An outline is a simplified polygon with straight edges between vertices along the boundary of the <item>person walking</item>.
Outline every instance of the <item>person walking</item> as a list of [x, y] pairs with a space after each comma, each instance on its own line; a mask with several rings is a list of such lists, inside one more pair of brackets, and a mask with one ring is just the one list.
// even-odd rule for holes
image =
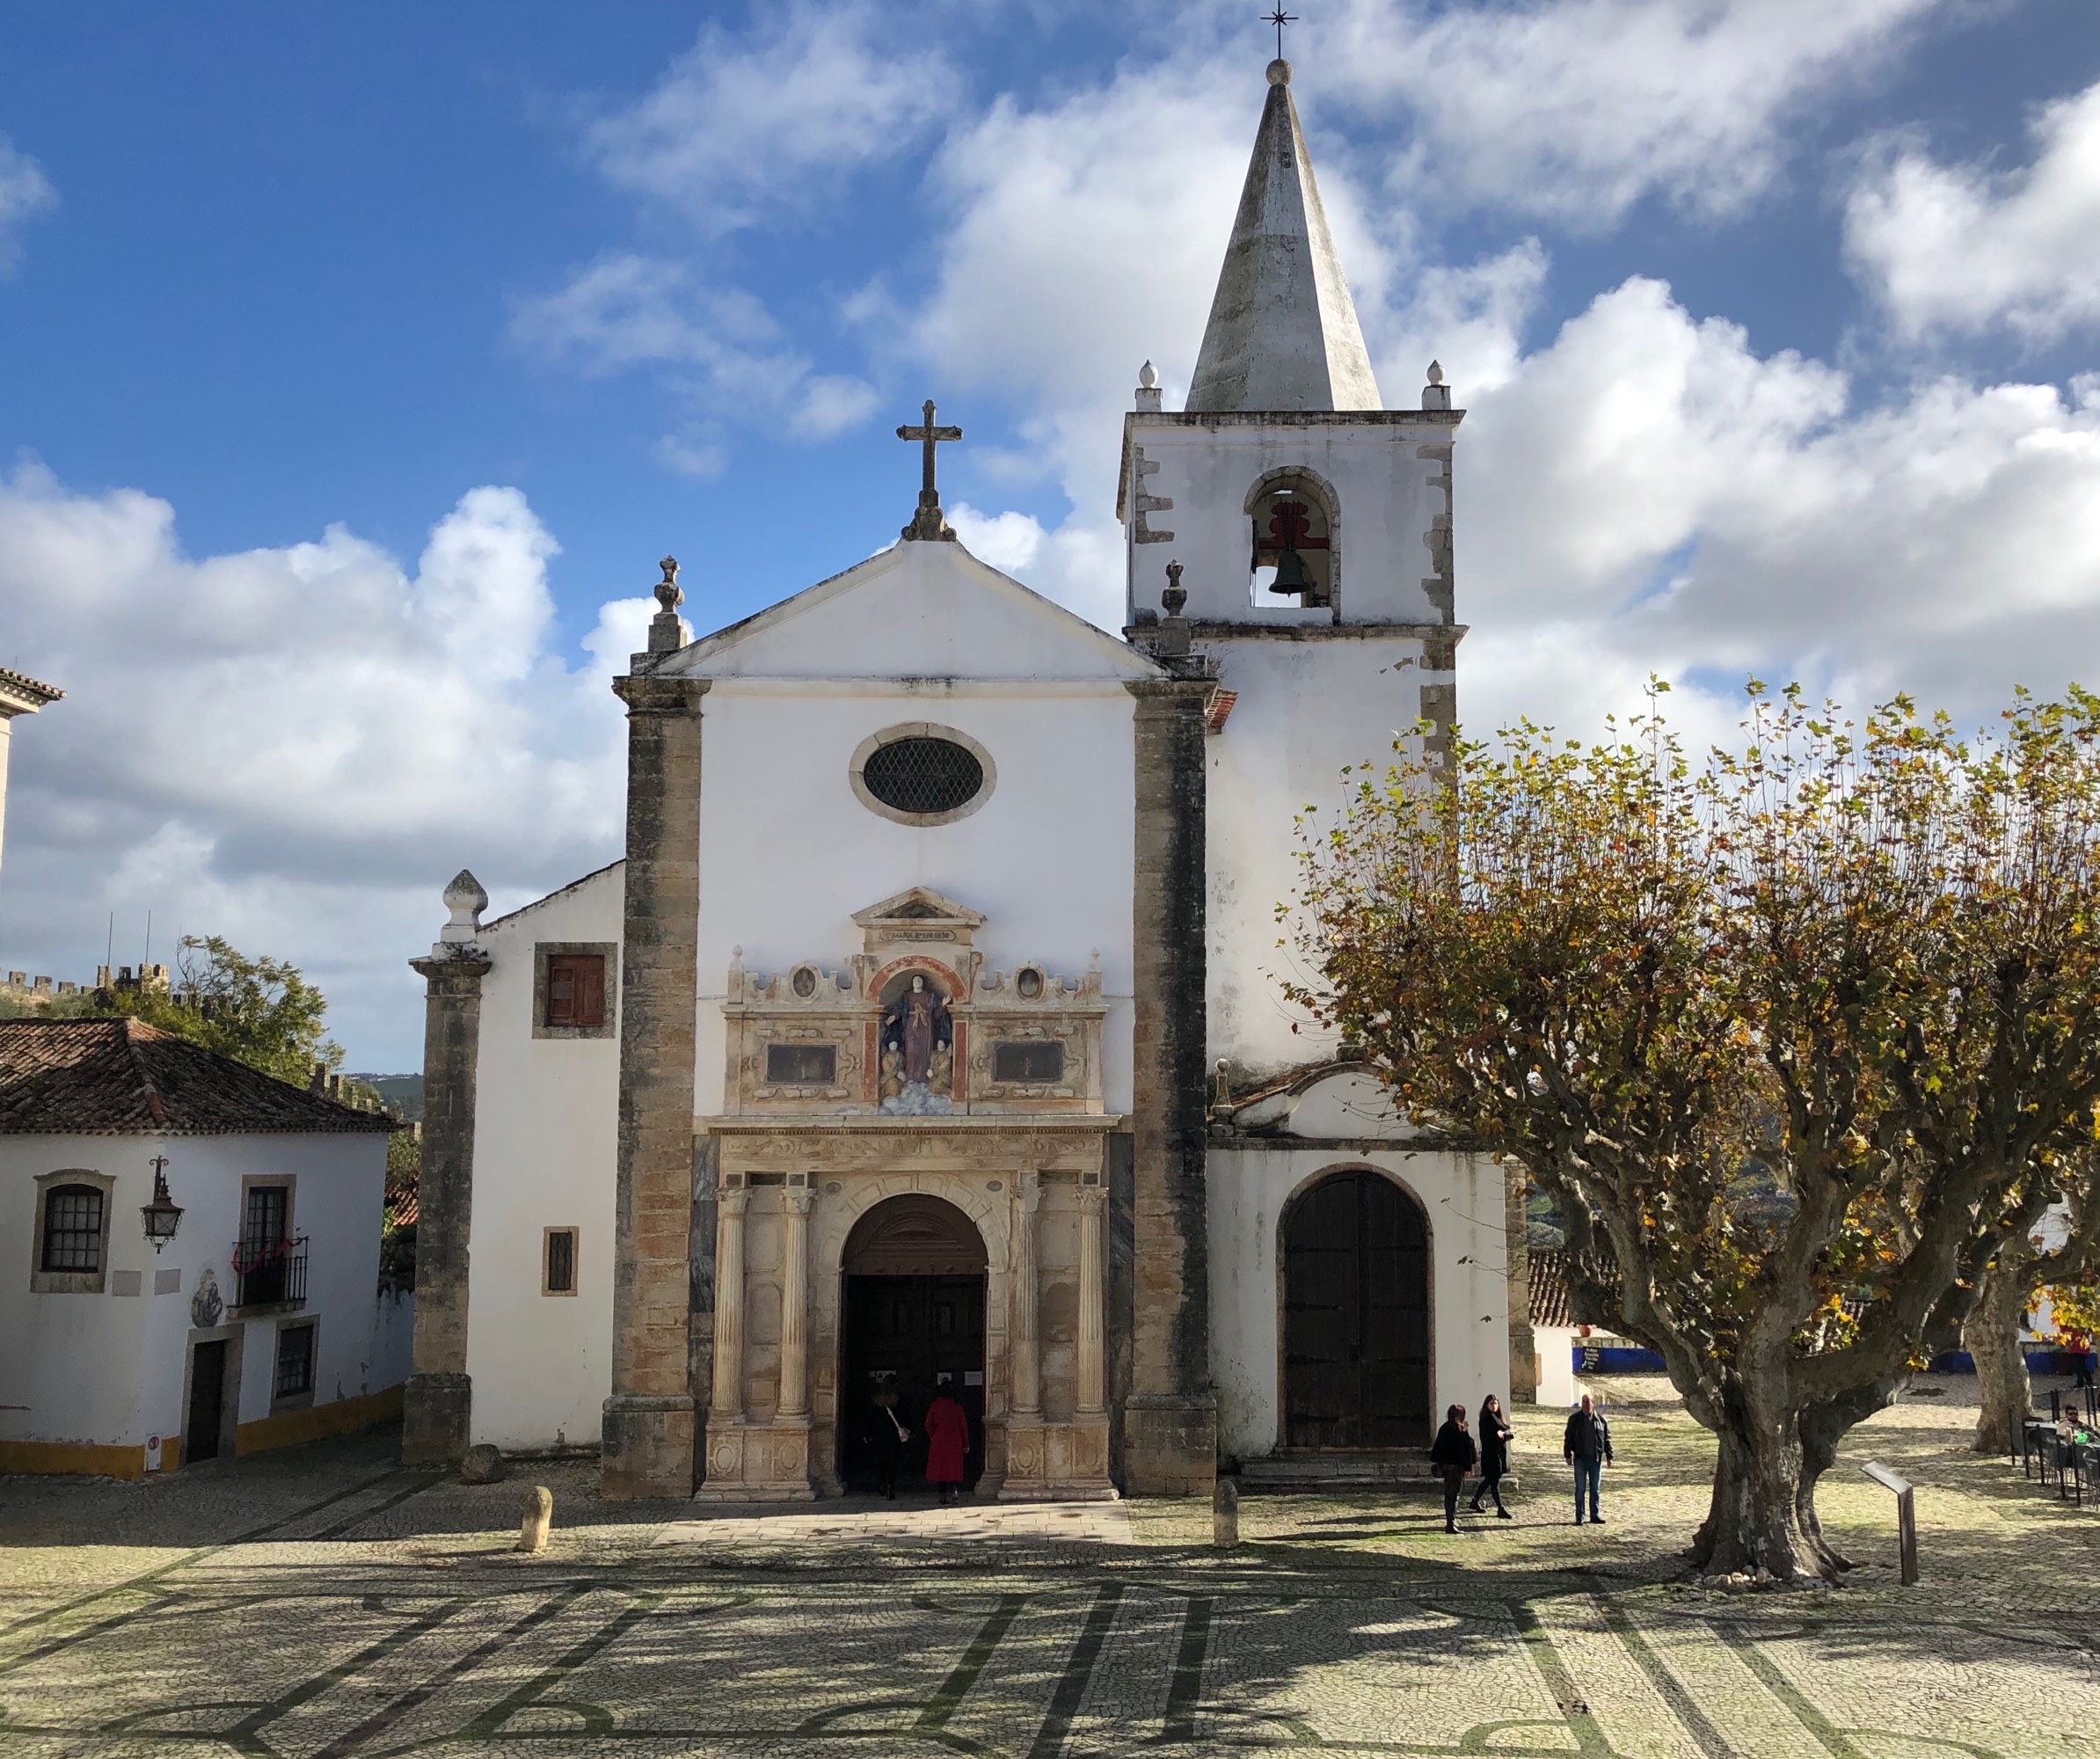
[[1498, 1395], [1491, 1393], [1485, 1397], [1478, 1416], [1477, 1436], [1481, 1464], [1481, 1480], [1471, 1500], [1471, 1512], [1483, 1514], [1482, 1498], [1492, 1494], [1498, 1518], [1513, 1519], [1504, 1503], [1498, 1485], [1508, 1471], [1509, 1447], [1514, 1436]]
[[1570, 1414], [1564, 1434], [1564, 1458], [1574, 1467], [1575, 1525], [1583, 1524], [1586, 1486], [1588, 1502], [1588, 1519], [1594, 1524], [1604, 1524], [1599, 1506], [1602, 1468], [1614, 1459], [1608, 1420], [1594, 1407], [1593, 1396], [1586, 1391], [1581, 1397], [1579, 1408]]
[[966, 1413], [953, 1395], [950, 1376], [942, 1376], [936, 1396], [925, 1412], [924, 1426], [928, 1440], [926, 1481], [936, 1487], [942, 1503], [952, 1502], [960, 1493], [970, 1431]]
[[902, 1417], [900, 1395], [893, 1376], [885, 1376], [873, 1398], [869, 1442], [878, 1472], [878, 1493], [888, 1500], [895, 1500], [897, 1472], [905, 1445], [910, 1439], [911, 1432]]
[[1443, 1479], [1446, 1532], [1455, 1534], [1459, 1531], [1455, 1523], [1456, 1505], [1463, 1478], [1472, 1472], [1478, 1460], [1478, 1449], [1468, 1429], [1464, 1406], [1455, 1404], [1448, 1408], [1447, 1419], [1434, 1440], [1430, 1455], [1431, 1464]]

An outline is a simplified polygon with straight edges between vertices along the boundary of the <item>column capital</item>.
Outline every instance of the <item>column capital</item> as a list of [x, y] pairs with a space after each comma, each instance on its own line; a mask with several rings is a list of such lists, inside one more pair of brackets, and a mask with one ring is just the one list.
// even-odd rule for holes
[[645, 715], [696, 717], [701, 713], [701, 699], [711, 686], [711, 679], [681, 676], [660, 676], [645, 673], [618, 675], [611, 682], [613, 692], [627, 704], [630, 716]]
[[813, 1186], [790, 1186], [784, 1188], [787, 1212], [806, 1219], [812, 1212], [816, 1194]]
[[477, 988], [492, 968], [492, 958], [477, 947], [441, 957], [434, 954], [410, 960], [411, 967], [426, 979], [433, 991], [460, 990]]
[[746, 1213], [751, 1193], [750, 1187], [744, 1186], [721, 1186], [718, 1191], [718, 1201], [724, 1215], [740, 1217]]

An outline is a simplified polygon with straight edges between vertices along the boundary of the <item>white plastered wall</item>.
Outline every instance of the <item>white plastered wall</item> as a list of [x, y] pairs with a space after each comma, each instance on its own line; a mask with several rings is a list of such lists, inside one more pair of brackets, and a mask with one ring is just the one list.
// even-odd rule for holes
[[[380, 1390], [391, 1383], [373, 1348], [386, 1137], [362, 1132], [282, 1135], [0, 1137], [0, 1407], [1, 1438], [126, 1446], [182, 1434], [192, 1301], [201, 1272], [210, 1268], [224, 1301], [231, 1302], [230, 1249], [239, 1231], [244, 1178], [288, 1178], [294, 1182], [293, 1229], [308, 1238], [307, 1302], [298, 1311], [243, 1320], [238, 1422], [271, 1416], [276, 1330], [284, 1322], [317, 1324], [314, 1405]], [[102, 1293], [33, 1293], [35, 1179], [71, 1168], [114, 1178]], [[165, 1153], [170, 1192], [184, 1211], [176, 1237], [157, 1253], [143, 1237], [139, 1209], [152, 1199], [154, 1154]], [[157, 1280], [177, 1285], [157, 1295]]]
[[[849, 681], [722, 678], [704, 698], [696, 1111], [704, 1116], [722, 1110], [726, 1054], [721, 1005], [733, 950], [753, 974], [774, 974], [806, 960], [838, 971], [863, 945], [851, 914], [914, 886], [925, 886], [986, 916], [973, 943], [988, 969], [1006, 971], [1033, 960], [1052, 973], [1076, 979], [1097, 951], [1105, 1003], [1104, 1099], [1111, 1114], [1131, 1106], [1134, 698], [1116, 682]], [[919, 828], [878, 815], [855, 797], [848, 775], [856, 751], [869, 735], [906, 721], [955, 728], [990, 754], [997, 778], [981, 808], [950, 824]]]
[[1149, 529], [1173, 533], [1171, 543], [1130, 544], [1131, 609], [1158, 609], [1169, 558], [1183, 563], [1188, 618], [1319, 625], [1337, 621], [1333, 609], [1304, 609], [1285, 596], [1257, 603], [1250, 593], [1250, 493], [1267, 473], [1285, 470], [1309, 471], [1325, 485], [1333, 501], [1340, 622], [1433, 623], [1444, 620], [1421, 584], [1435, 573], [1426, 537], [1446, 509], [1445, 492], [1431, 481], [1446, 471], [1443, 461], [1418, 456], [1421, 446], [1451, 444], [1454, 427], [1438, 420], [1352, 422], [1347, 417], [1297, 426], [1287, 415], [1255, 424], [1186, 422], [1177, 415], [1151, 424], [1141, 414], [1134, 420], [1132, 442], [1160, 467], [1144, 477], [1144, 493], [1172, 500], [1172, 508], [1147, 514]]
[[1207, 645], [1219, 661], [1221, 685], [1238, 693], [1222, 731], [1208, 740], [1207, 989], [1209, 1053], [1255, 1075], [1277, 1072], [1331, 1055], [1332, 1037], [1315, 1030], [1309, 1015], [1284, 999], [1283, 981], [1311, 979], [1277, 921], [1276, 906], [1295, 899], [1301, 884], [1294, 821], [1311, 804], [1319, 807], [1314, 824], [1331, 822], [1342, 809], [1354, 778], [1341, 776], [1344, 766], [1370, 763], [1380, 776], [1395, 760], [1393, 740], [1415, 726], [1423, 682], [1448, 682], [1449, 673], [1426, 675], [1420, 667], [1421, 642], [1405, 637], [1316, 639], [1219, 639]]
[[[618, 1037], [534, 1038], [535, 947], [540, 943], [619, 943], [623, 927], [623, 869], [616, 865], [485, 929], [479, 943], [492, 960], [482, 993], [469, 1264], [468, 1371], [472, 1382], [471, 1437], [513, 1451], [597, 1443], [610, 1382], [618, 1076]], [[542, 1295], [543, 1231], [551, 1226], [579, 1229], [575, 1295]], [[608, 1011], [617, 1022], [617, 985], [608, 982]]]
[[1281, 1309], [1282, 1289], [1279, 1222], [1292, 1198], [1328, 1173], [1370, 1166], [1393, 1179], [1414, 1197], [1427, 1218], [1431, 1246], [1432, 1415], [1457, 1401], [1474, 1410], [1489, 1391], [1509, 1400], [1501, 1170], [1487, 1157], [1410, 1150], [1404, 1144], [1374, 1149], [1281, 1137], [1272, 1146], [1211, 1149], [1208, 1162], [1210, 1277], [1213, 1368], [1219, 1399], [1220, 1448], [1242, 1458], [1265, 1457], [1280, 1442]]

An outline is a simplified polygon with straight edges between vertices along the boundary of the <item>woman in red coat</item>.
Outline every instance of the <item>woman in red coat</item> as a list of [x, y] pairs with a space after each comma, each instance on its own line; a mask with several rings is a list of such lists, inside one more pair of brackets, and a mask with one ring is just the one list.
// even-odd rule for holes
[[942, 1503], [952, 1501], [959, 1493], [964, 1476], [969, 1437], [967, 1416], [952, 1392], [950, 1378], [943, 1376], [936, 1397], [924, 1413], [923, 1423], [928, 1446], [925, 1480], [937, 1488]]

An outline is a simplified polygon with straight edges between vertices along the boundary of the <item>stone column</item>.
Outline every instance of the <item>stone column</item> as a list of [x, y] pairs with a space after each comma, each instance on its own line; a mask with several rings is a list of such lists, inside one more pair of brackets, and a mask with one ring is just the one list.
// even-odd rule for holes
[[1131, 1393], [1125, 1409], [1124, 1457], [1127, 1489], [1137, 1493], [1209, 1495], [1215, 1478], [1216, 1409], [1209, 1364], [1206, 1198], [1206, 764], [1204, 717], [1215, 682], [1198, 676], [1176, 676], [1134, 682], [1135, 836], [1134, 938], [1133, 1208], [1134, 1279]]
[[493, 962], [472, 940], [486, 894], [463, 870], [444, 894], [455, 918], [429, 957], [411, 961], [427, 982], [423, 1127], [419, 1201], [417, 1281], [412, 1375], [404, 1390], [403, 1462], [409, 1464], [447, 1463], [461, 1458], [470, 1444], [470, 1381], [467, 1371], [468, 1285], [479, 1019], [483, 982]]
[[746, 1186], [722, 1188], [718, 1197], [718, 1223], [715, 1291], [712, 1402], [707, 1417], [711, 1428], [734, 1427], [744, 1421], [743, 1396], [744, 1220], [750, 1193]]
[[1106, 1204], [1106, 1187], [1097, 1184], [1080, 1186], [1079, 1275], [1076, 1409], [1081, 1416], [1096, 1415], [1105, 1411], [1105, 1293], [1103, 1228]]
[[62, 696], [62, 692], [18, 674], [0, 668], [0, 843], [4, 843], [8, 766], [12, 720], [18, 715], [35, 712]]
[[1040, 1199], [1040, 1175], [1030, 1170], [1016, 1175], [1010, 1351], [1012, 1418], [1024, 1422], [1040, 1420], [1040, 1391], [1038, 1308], [1039, 1279], [1036, 1238], [1036, 1218]]
[[605, 1404], [602, 1487], [612, 1497], [686, 1497], [695, 1487], [697, 1438], [689, 1360], [690, 1288], [689, 1234], [692, 1197], [702, 729], [701, 704], [708, 681], [642, 673], [615, 679], [614, 689], [628, 704], [629, 757], [619, 1065], [612, 1391]]
[[807, 1363], [807, 1315], [808, 1297], [807, 1244], [809, 1218], [814, 1198], [814, 1189], [806, 1185], [786, 1187], [782, 1224], [784, 1274], [780, 1338], [778, 1420], [791, 1423], [806, 1423], [810, 1412]]

